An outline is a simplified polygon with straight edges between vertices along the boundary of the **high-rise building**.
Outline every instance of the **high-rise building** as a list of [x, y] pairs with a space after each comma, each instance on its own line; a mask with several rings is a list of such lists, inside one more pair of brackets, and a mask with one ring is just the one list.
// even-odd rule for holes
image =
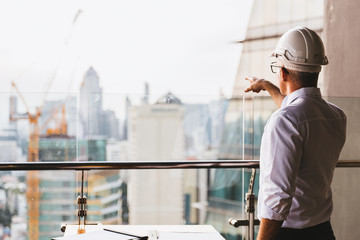
[[[40, 192], [39, 207], [39, 240], [48, 239], [59, 235], [60, 229], [59, 223], [75, 223], [77, 218], [77, 198], [79, 194], [80, 179], [78, 179], [75, 171], [41, 171], [39, 174], [39, 188]], [[121, 185], [119, 171], [96, 171], [88, 173], [85, 185], [85, 194], [88, 199], [88, 222], [94, 222], [98, 221], [109, 224], [117, 224], [121, 222], [120, 213], [121, 194], [120, 187]], [[106, 161], [106, 141], [101, 139], [97, 140], [81, 140], [77, 143], [75, 138], [41, 138], [39, 142], [39, 161], [44, 162], [51, 162], [74, 161], [78, 159], [92, 159], [98, 161]]]
[[100, 86], [99, 77], [97, 73], [91, 66], [85, 74], [80, 90], [80, 104], [79, 108], [80, 118], [81, 132], [80, 137], [92, 139], [97, 138], [111, 138], [120, 139], [120, 130], [119, 121], [114, 111], [108, 110], [103, 110], [103, 91]]
[[222, 96], [220, 96], [220, 99], [213, 101], [210, 102], [209, 107], [209, 118], [211, 119], [210, 128], [210, 148], [212, 149], [216, 149], [218, 150], [220, 146], [222, 137], [224, 130], [224, 128], [225, 116], [228, 105], [228, 100], [226, 99]]
[[[183, 160], [185, 145], [183, 122], [185, 107], [181, 105], [181, 101], [170, 93], [159, 99], [158, 104], [148, 105], [130, 106], [130, 112], [128, 130], [129, 135], [128, 137], [130, 150], [129, 155], [130, 161], [166, 161]], [[182, 224], [184, 221], [183, 171], [174, 169], [168, 169], [164, 170], [151, 170], [129, 171], [128, 184], [129, 220], [130, 224]]]
[[101, 129], [102, 120], [101, 122], [102, 114], [102, 89], [99, 84], [99, 77], [93, 67], [90, 67], [84, 76], [82, 84], [80, 90], [80, 106], [79, 110], [80, 114], [80, 119], [82, 127], [82, 137], [89, 137], [98, 136], [102, 134]]
[[122, 220], [120, 216], [121, 212], [121, 194], [122, 196], [121, 186], [122, 182], [120, 178], [120, 174], [119, 170], [102, 170], [98, 171], [92, 171], [88, 173], [88, 215], [87, 219], [89, 223], [93, 223], [100, 222], [103, 224], [107, 224], [112, 225], [121, 224]]
[[127, 161], [129, 160], [128, 147], [128, 142], [126, 141], [118, 141], [114, 139], [108, 139], [107, 142], [106, 149], [107, 161], [113, 161], [117, 162], [123, 161]]
[[144, 95], [142, 99], [142, 104], [149, 104], [149, 84], [146, 82], [144, 85]]
[[[11, 133], [13, 140], [19, 141], [18, 129], [17, 128], [18, 124], [17, 121], [9, 121], [9, 126], [8, 130], [12, 132], [12, 135]], [[17, 107], [17, 97], [12, 95], [10, 96], [9, 107], [9, 116], [13, 115], [11, 114], [15, 114], [18, 112]], [[0, 135], [3, 136], [3, 134]]]
[[210, 145], [210, 139], [211, 135], [209, 129], [210, 131], [211, 118], [210, 120], [209, 105], [207, 104], [183, 104], [186, 109], [184, 119], [184, 125], [186, 141], [186, 157], [198, 158]]
[[106, 136], [107, 139], [118, 139], [120, 138], [119, 133], [119, 120], [116, 116], [115, 112], [110, 110], [105, 110], [102, 112], [101, 125], [101, 133]]
[[184, 125], [186, 141], [186, 158], [196, 158], [200, 159], [204, 153], [210, 150], [214, 150], [214, 156], [210, 159], [214, 159], [218, 158], [218, 152], [220, 145], [220, 141], [223, 133], [224, 127], [224, 119], [228, 103], [227, 99], [222, 98], [218, 100], [214, 100], [209, 103], [205, 104], [183, 104], [186, 109], [184, 119]]
[[[60, 231], [59, 223], [75, 223], [77, 218], [76, 214], [77, 204], [77, 191], [76, 189], [77, 185], [75, 173], [74, 171], [41, 171], [39, 174], [39, 191], [41, 192], [39, 202], [39, 240], [48, 240], [49, 238], [58, 236]], [[27, 227], [33, 227], [32, 225]]]
[[122, 134], [121, 139], [123, 140], [127, 140], [128, 138], [128, 122], [130, 110], [131, 105], [132, 105], [129, 97], [127, 96], [125, 100], [125, 118], [123, 123]]

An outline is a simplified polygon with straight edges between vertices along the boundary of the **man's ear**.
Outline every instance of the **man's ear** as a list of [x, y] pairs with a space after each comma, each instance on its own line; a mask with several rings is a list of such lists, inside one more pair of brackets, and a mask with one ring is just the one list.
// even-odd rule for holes
[[283, 81], [287, 81], [288, 79], [288, 75], [289, 75], [288, 71], [284, 68], [283, 67], [280, 69], [280, 73]]

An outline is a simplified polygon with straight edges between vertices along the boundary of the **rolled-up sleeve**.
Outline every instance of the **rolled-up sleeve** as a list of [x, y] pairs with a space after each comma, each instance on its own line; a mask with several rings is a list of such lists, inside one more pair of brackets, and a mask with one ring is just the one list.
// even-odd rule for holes
[[259, 217], [262, 218], [281, 221], [286, 220], [289, 213], [295, 191], [295, 182], [302, 154], [302, 150], [303, 138], [297, 126], [293, 124], [289, 117], [279, 113], [272, 116], [265, 129], [262, 141], [261, 156], [260, 186], [259, 201]]

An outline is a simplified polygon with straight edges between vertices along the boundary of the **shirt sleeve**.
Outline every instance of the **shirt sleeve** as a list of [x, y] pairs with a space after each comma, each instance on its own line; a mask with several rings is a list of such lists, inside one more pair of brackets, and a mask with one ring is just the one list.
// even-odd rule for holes
[[259, 214], [262, 218], [281, 221], [286, 220], [290, 210], [295, 190], [295, 182], [302, 154], [303, 139], [297, 126], [285, 116], [280, 114], [277, 114], [270, 119], [265, 129], [262, 141], [261, 158], [261, 170], [262, 179], [260, 189], [262, 196], [262, 201]]

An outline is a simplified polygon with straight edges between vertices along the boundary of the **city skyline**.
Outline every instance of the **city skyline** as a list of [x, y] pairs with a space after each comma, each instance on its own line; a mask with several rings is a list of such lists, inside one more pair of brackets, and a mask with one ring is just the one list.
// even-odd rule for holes
[[[119, 130], [111, 125], [111, 112], [102, 107], [102, 93], [101, 82], [94, 68], [89, 68], [84, 77], [78, 105], [76, 98], [69, 97], [56, 101], [46, 101], [42, 110], [42, 115], [39, 119], [40, 126], [47, 120], [60, 105], [64, 104], [71, 113], [67, 123], [68, 129], [75, 125], [80, 129], [84, 124], [85, 128], [81, 137], [78, 130], [75, 134], [55, 135], [51, 136], [45, 131], [40, 133], [38, 140], [39, 161], [79, 161], [83, 160], [96, 161], [134, 161], [134, 149], [139, 149], [137, 154], [143, 158], [167, 160], [216, 158], [217, 150], [221, 141], [221, 131], [224, 119], [227, 99], [219, 99], [219, 102], [211, 101], [206, 104], [200, 103], [195, 104], [183, 102], [170, 92], [158, 98], [156, 102], [149, 103], [147, 99], [150, 86], [145, 83], [143, 95], [138, 96], [138, 104], [132, 105], [128, 103], [128, 97], [123, 100], [129, 108], [131, 115], [130, 125], [123, 123], [120, 128], [126, 127], [130, 133], [129, 139], [118, 139], [107, 136], [106, 132], [112, 132]], [[27, 204], [39, 206], [38, 213], [27, 211], [31, 214], [39, 216], [39, 231], [33, 226], [32, 236], [44, 240], [49, 234], [56, 236], [58, 220], [73, 222], [75, 215], [72, 214], [76, 201], [69, 196], [76, 197], [75, 190], [68, 187], [75, 186], [75, 181], [71, 180], [73, 172], [68, 172], [69, 176], [60, 173], [66, 181], [61, 180], [51, 173], [45, 176], [46, 172], [39, 172], [40, 182], [39, 202], [34, 202], [28, 198]], [[88, 191], [89, 201], [89, 220], [115, 223], [119, 216], [117, 209], [119, 202], [112, 199], [119, 199], [119, 193], [117, 188], [109, 189], [112, 195], [108, 195], [106, 191], [98, 191], [92, 198], [93, 190], [120, 183], [115, 173], [116, 180], [112, 175], [108, 178], [100, 179], [99, 183], [94, 184], [94, 189]], [[165, 179], [173, 179], [167, 184], [174, 184], [174, 179], [177, 179], [177, 188], [172, 187], [177, 197], [174, 202], [177, 207], [177, 215], [172, 221], [182, 224], [184, 212], [188, 215], [187, 221], [197, 221], [197, 209], [190, 210], [191, 201], [196, 201], [196, 193], [193, 182], [186, 187], [186, 191], [181, 193], [183, 180], [170, 172], [164, 175], [163, 180], [157, 178], [158, 182], [166, 183]], [[23, 156], [31, 152], [29, 146], [33, 146], [32, 141], [22, 135], [21, 144], [5, 151], [23, 149]], [[155, 151], [167, 143], [160, 155], [149, 154]], [[156, 200], [152, 206], [162, 209], [163, 204], [157, 205], [160, 200]], [[104, 203], [99, 200], [99, 196], [113, 200]], [[57, 205], [61, 198], [67, 199], [67, 204]], [[169, 192], [165, 189], [172, 185], [164, 185], [158, 189], [164, 189], [164, 194]], [[193, 171], [190, 175], [186, 174], [188, 178], [197, 179]], [[130, 210], [130, 216], [134, 216], [139, 210]], [[139, 137], [134, 137], [134, 129], [138, 129]], [[183, 206], [183, 194], [188, 198], [187, 202]], [[156, 221], [169, 221], [168, 217], [160, 218]], [[15, 145], [15, 139], [4, 139], [4, 143], [13, 141]], [[100, 125], [106, 125], [109, 130], [101, 129]], [[18, 98], [12, 97], [14, 103], [19, 102]], [[20, 111], [16, 106], [13, 113]], [[14, 156], [14, 161], [18, 161], [18, 156]], [[89, 98], [93, 91], [96, 95]], [[155, 171], [153, 176], [160, 176]], [[182, 114], [176, 113], [179, 108]], [[108, 123], [104, 124], [104, 116]], [[154, 180], [153, 184], [160, 185]], [[135, 199], [139, 198], [135, 192]], [[70, 124], [71, 121], [79, 122]], [[102, 213], [112, 210], [107, 214]], [[54, 124], [51, 128], [57, 128]], [[134, 184], [131, 180], [128, 184]], [[23, 218], [22, 223], [27, 221]], [[28, 120], [24, 124], [29, 124]], [[176, 196], [171, 194], [166, 196]], [[57, 196], [53, 200], [52, 196]], [[90, 178], [86, 181], [91, 182]]]

